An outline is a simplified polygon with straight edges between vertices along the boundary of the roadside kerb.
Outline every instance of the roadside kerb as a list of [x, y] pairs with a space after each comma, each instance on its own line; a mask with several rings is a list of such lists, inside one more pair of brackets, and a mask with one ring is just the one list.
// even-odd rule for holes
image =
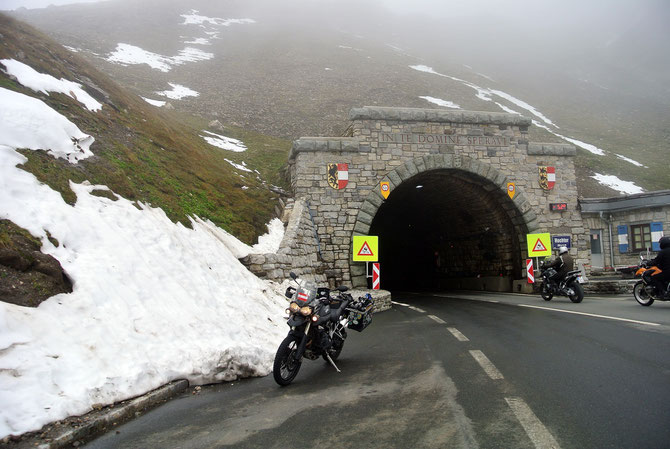
[[157, 406], [187, 389], [190, 383], [183, 379], [174, 381], [135, 399], [114, 408], [93, 419], [80, 427], [67, 430], [52, 438], [52, 440], [38, 445], [38, 449], [58, 449], [66, 447], [72, 447], [77, 442], [87, 442], [107, 432], [113, 427], [136, 417], [136, 413], [146, 411]]

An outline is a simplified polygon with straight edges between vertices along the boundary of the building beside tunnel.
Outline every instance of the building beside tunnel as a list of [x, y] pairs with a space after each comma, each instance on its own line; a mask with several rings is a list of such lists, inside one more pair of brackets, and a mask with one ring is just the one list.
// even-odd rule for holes
[[589, 230], [590, 258], [590, 271], [602, 271], [637, 265], [640, 256], [646, 257], [660, 250], [659, 240], [670, 227], [670, 190], [655, 191], [612, 198], [580, 199], [580, 209], [585, 223]]

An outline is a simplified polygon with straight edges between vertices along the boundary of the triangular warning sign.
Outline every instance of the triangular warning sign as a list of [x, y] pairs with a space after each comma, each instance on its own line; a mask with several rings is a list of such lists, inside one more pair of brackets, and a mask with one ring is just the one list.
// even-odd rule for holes
[[540, 252], [547, 251], [546, 247], [544, 245], [539, 238], [538, 239], [532, 251], [535, 252]]
[[360, 256], [372, 256], [374, 255], [367, 242], [366, 240], [363, 245], [359, 251], [357, 255]]

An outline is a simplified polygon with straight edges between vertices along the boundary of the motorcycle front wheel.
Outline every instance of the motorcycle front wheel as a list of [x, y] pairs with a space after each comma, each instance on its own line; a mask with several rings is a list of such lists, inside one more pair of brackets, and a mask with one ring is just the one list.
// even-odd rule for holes
[[541, 296], [545, 301], [549, 301], [553, 298], [553, 294], [549, 288], [548, 284], [545, 282], [543, 282], [541, 290]]
[[287, 336], [281, 343], [278, 349], [274, 360], [273, 369], [273, 376], [275, 380], [279, 385], [284, 386], [289, 385], [297, 375], [302, 363], [301, 360], [296, 361], [293, 356], [297, 350], [298, 343], [293, 336]]
[[583, 300], [584, 296], [584, 292], [583, 288], [581, 284], [575, 281], [570, 286], [574, 292], [574, 294], [569, 296], [570, 300], [574, 303], [579, 303]]
[[644, 306], [650, 306], [654, 302], [654, 298], [645, 290], [645, 285], [643, 281], [638, 281], [635, 285], [633, 291], [634, 297], [638, 303]]

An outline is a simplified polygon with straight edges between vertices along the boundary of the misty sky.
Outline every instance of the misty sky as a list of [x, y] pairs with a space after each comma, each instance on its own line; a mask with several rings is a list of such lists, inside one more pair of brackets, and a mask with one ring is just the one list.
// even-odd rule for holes
[[20, 7], [33, 8], [42, 8], [46, 7], [50, 5], [60, 5], [76, 3], [88, 3], [97, 1], [101, 0], [0, 0], [0, 10], [12, 10]]
[[[634, 14], [640, 3], [645, 3], [636, 0], [504, 0], [401, 0], [366, 0], [380, 5], [400, 14], [417, 14], [428, 13], [432, 16], [450, 17], [469, 16], [480, 14], [486, 14], [510, 18], [534, 20], [554, 18], [558, 15], [562, 17], [580, 17], [585, 15], [594, 17], [599, 15], [603, 18], [616, 16], [622, 19]], [[9, 10], [21, 7], [32, 8], [42, 8], [51, 5], [60, 5], [78, 3], [86, 3], [106, 0], [0, 0], [0, 10]], [[329, 0], [312, 0], [316, 3]], [[289, 7], [291, 0], [284, 0]], [[360, 1], [365, 4], [365, 0]]]

